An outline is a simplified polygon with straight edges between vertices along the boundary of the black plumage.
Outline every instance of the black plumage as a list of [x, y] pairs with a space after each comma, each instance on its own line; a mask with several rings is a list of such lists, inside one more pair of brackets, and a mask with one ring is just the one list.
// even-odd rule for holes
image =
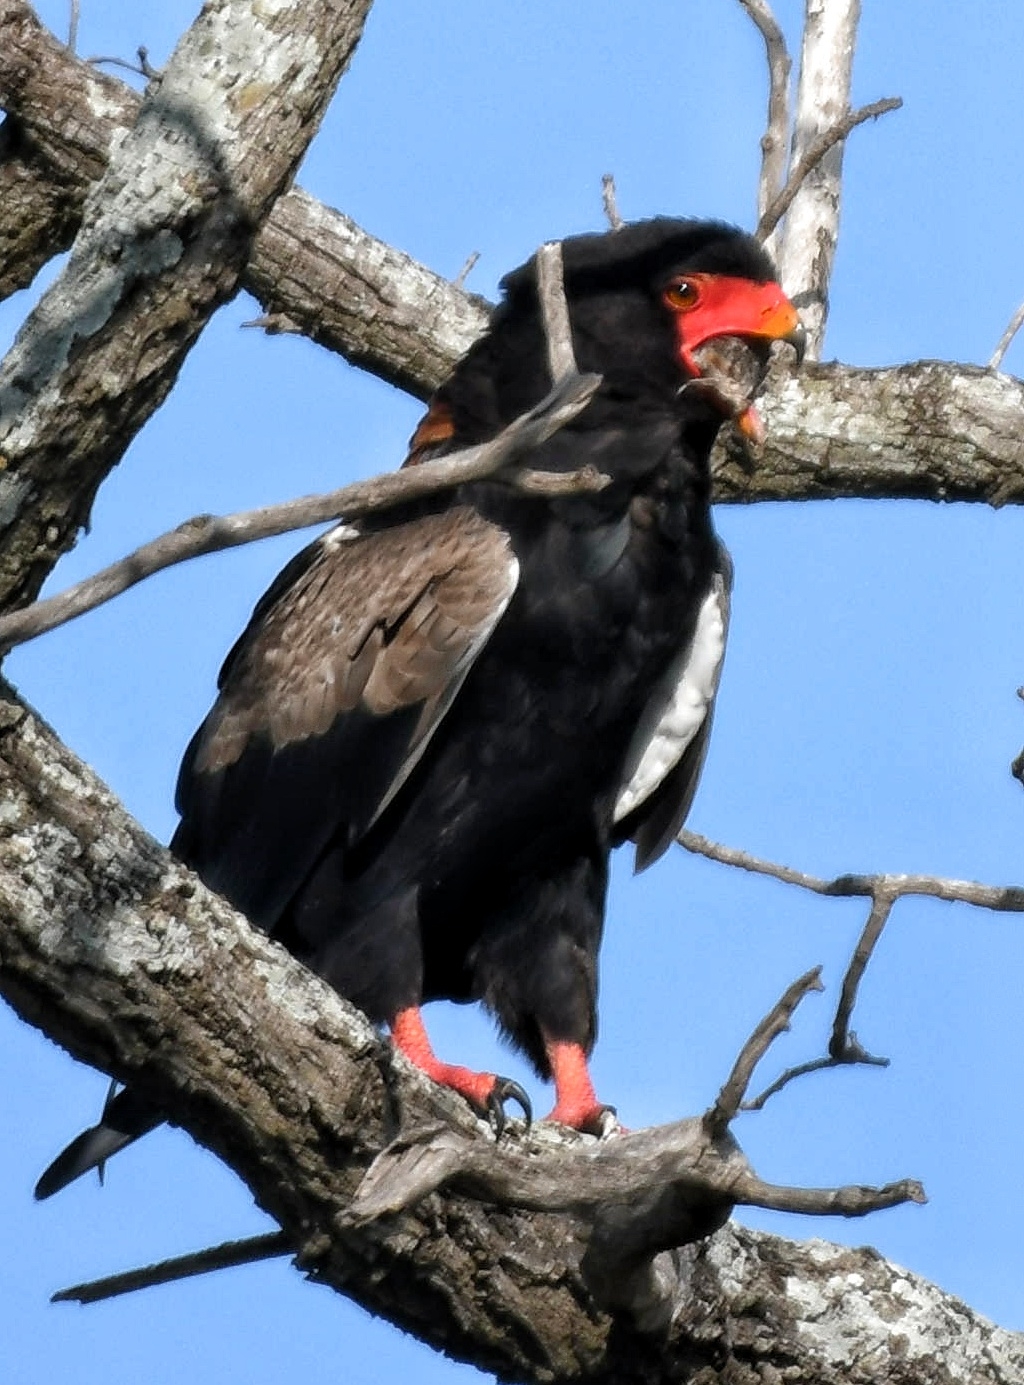
[[[176, 792], [182, 818], [172, 848], [210, 884], [394, 1034], [397, 1047], [480, 1106], [499, 1104], [514, 1086], [438, 1062], [428, 1047], [417, 1007], [428, 999], [483, 1000], [507, 1035], [557, 1087], [556, 1117], [586, 1129], [602, 1115], [584, 1065], [596, 1032], [597, 969], [610, 850], [631, 838], [642, 866], [666, 849], [688, 809], [700, 769], [726, 630], [729, 566], [710, 523], [708, 454], [725, 413], [743, 413], [712, 377], [689, 389], [701, 348], [718, 336], [739, 337], [762, 362], [768, 339], [792, 335], [797, 322], [762, 248], [749, 237], [721, 224], [661, 219], [563, 242], [565, 284], [578, 367], [602, 375], [601, 389], [582, 414], [529, 457], [531, 467], [563, 472], [590, 463], [611, 479], [600, 493], [554, 499], [523, 495], [499, 479], [475, 484], [321, 537], [291, 562], [261, 601], [221, 672], [219, 699], [187, 749]], [[506, 278], [492, 325], [438, 393], [413, 440], [412, 462], [489, 438], [546, 394], [551, 384], [532, 261]]]

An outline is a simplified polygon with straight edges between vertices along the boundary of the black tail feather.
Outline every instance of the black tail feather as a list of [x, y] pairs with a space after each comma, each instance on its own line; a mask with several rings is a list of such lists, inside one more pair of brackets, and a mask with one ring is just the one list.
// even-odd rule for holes
[[79, 1135], [61, 1152], [40, 1177], [35, 1188], [35, 1197], [40, 1200], [50, 1197], [93, 1168], [98, 1168], [101, 1174], [106, 1160], [161, 1123], [165, 1117], [159, 1109], [132, 1089], [128, 1088], [107, 1098], [100, 1123]]

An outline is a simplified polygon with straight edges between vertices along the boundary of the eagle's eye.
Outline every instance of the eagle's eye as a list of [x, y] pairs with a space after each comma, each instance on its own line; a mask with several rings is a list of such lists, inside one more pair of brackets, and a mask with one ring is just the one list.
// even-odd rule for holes
[[664, 298], [669, 307], [677, 311], [686, 311], [696, 306], [699, 300], [699, 291], [697, 286], [691, 279], [683, 277], [672, 281], [664, 291]]

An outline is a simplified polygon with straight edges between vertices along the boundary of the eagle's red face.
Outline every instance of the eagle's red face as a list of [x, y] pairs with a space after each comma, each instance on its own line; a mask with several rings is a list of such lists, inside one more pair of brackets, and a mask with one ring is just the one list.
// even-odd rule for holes
[[[706, 374], [694, 353], [715, 338], [730, 337], [768, 341], [789, 340], [802, 356], [803, 328], [797, 311], [776, 282], [764, 282], [713, 273], [694, 272], [675, 275], [662, 290], [662, 300], [673, 316], [679, 360], [689, 377], [700, 379]], [[736, 414], [735, 420], [741, 432], [756, 442], [763, 439], [763, 429], [755, 409], [751, 405]]]

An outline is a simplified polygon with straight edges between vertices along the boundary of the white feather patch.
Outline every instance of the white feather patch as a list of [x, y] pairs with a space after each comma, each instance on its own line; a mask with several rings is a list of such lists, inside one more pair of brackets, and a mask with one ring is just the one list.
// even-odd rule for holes
[[701, 605], [693, 638], [669, 687], [668, 699], [652, 727], [646, 718], [639, 730], [628, 762], [634, 766], [616, 801], [613, 820], [619, 822], [646, 800], [676, 766], [704, 722], [716, 692], [724, 655], [728, 615], [728, 590], [726, 578], [721, 572], [716, 572], [712, 586]]

